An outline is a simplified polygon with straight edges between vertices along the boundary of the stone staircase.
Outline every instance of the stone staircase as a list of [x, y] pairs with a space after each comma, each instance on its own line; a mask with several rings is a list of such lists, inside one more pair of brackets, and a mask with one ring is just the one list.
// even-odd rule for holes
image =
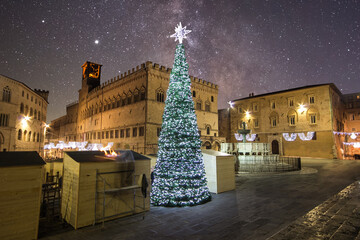
[[340, 240], [355, 239], [360, 240], [360, 181], [356, 181], [337, 194], [327, 200], [303, 216], [296, 220], [288, 226], [269, 238], [267, 238], [273, 240], [298, 239], [310, 239], [315, 240], [319, 239]]

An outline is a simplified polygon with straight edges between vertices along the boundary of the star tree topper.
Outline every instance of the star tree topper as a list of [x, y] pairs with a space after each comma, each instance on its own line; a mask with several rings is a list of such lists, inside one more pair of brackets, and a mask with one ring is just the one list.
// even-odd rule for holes
[[171, 37], [175, 38], [175, 41], [179, 40], [179, 43], [182, 44], [182, 40], [187, 38], [186, 35], [192, 31], [190, 30], [186, 30], [186, 26], [183, 28], [181, 24], [181, 22], [180, 22], [175, 29], [175, 33], [170, 36]]

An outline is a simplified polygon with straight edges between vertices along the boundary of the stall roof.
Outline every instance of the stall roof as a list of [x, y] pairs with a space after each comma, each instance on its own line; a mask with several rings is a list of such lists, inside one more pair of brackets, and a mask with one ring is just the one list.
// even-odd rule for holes
[[28, 166], [41, 165], [47, 164], [45, 162], [36, 151], [18, 151], [16, 152], [0, 152], [0, 167], [24, 166]]
[[215, 156], [232, 156], [232, 155], [225, 153], [217, 151], [210, 149], [203, 149], [201, 150], [203, 154], [205, 154]]
[[100, 151], [70, 151], [66, 152], [67, 155], [77, 162], [81, 163], [84, 162], [107, 162], [117, 160], [149, 160], [151, 159], [147, 157], [131, 150], [116, 150], [118, 151], [114, 151], [119, 155], [116, 157], [107, 157], [104, 152]]

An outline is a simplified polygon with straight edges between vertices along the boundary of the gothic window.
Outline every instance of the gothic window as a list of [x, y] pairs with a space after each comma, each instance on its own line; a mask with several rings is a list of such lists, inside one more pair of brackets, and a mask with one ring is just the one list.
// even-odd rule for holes
[[34, 118], [37, 119], [37, 110], [35, 108], [34, 113]]
[[291, 115], [290, 117], [289, 115], [289, 125], [294, 126], [295, 124], [295, 115]]
[[316, 114], [310, 114], [310, 123], [312, 124], [316, 124]]
[[201, 110], [202, 108], [202, 104], [200, 100], [199, 99], [196, 103], [196, 108], [197, 110]]
[[25, 130], [24, 133], [24, 138], [23, 138], [25, 142], [26, 140], [27, 134], [27, 130]]
[[33, 110], [31, 106], [30, 109], [30, 114], [28, 115], [33, 116]]
[[156, 92], [156, 100], [159, 102], [164, 102], [164, 98], [165, 100], [164, 96], [164, 92], [160, 87]]
[[314, 104], [315, 103], [315, 99], [314, 95], [310, 95], [309, 98], [309, 102], [310, 104]]
[[30, 131], [28, 135], [28, 140], [26, 141], [30, 141], [31, 140], [31, 136], [32, 132]]
[[126, 104], [126, 99], [127, 99], [126, 95], [123, 95], [122, 100], [122, 106], [125, 106]]
[[143, 100], [145, 100], [145, 94], [146, 96], [145, 89], [146, 88], [142, 87], [140, 93], [140, 98], [141, 102]]
[[276, 127], [277, 125], [277, 121], [276, 117], [272, 117], [270, 121], [271, 121], [271, 127]]
[[10, 102], [11, 98], [11, 91], [9, 87], [7, 86], [3, 88], [3, 96], [2, 101], [6, 102]]
[[28, 113], [28, 109], [29, 109], [27, 105], [25, 107], [25, 111], [24, 112], [26, 116]]
[[289, 98], [288, 101], [288, 106], [290, 107], [294, 107], [294, 98], [292, 97], [293, 98]]
[[24, 104], [22, 102], [20, 105], [20, 113], [24, 113]]
[[20, 128], [18, 131], [18, 140], [21, 140], [22, 138], [22, 131]]
[[0, 126], [8, 126], [9, 120], [9, 114], [0, 114]]
[[211, 103], [207, 102], [205, 104], [205, 111], [210, 112], [210, 104]]
[[40, 141], [39, 134], [40, 133], [37, 133], [37, 137], [36, 141], [39, 142]]
[[133, 100], [134, 98], [134, 103], [138, 102], [139, 100], [140, 102], [139, 96], [139, 92], [137, 88], [134, 92], [134, 96]]
[[33, 142], [37, 141], [36, 140], [36, 133], [34, 133], [33, 136]]

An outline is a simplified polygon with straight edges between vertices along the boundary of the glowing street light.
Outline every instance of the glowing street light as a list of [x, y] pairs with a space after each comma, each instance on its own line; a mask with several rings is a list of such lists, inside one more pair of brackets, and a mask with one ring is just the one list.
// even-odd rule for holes
[[234, 107], [234, 103], [230, 101], [228, 103], [231, 108], [233, 108]]
[[301, 104], [300, 103], [299, 110], [298, 108], [299, 112], [304, 113], [302, 112], [306, 111], [306, 109], [305, 105]]

